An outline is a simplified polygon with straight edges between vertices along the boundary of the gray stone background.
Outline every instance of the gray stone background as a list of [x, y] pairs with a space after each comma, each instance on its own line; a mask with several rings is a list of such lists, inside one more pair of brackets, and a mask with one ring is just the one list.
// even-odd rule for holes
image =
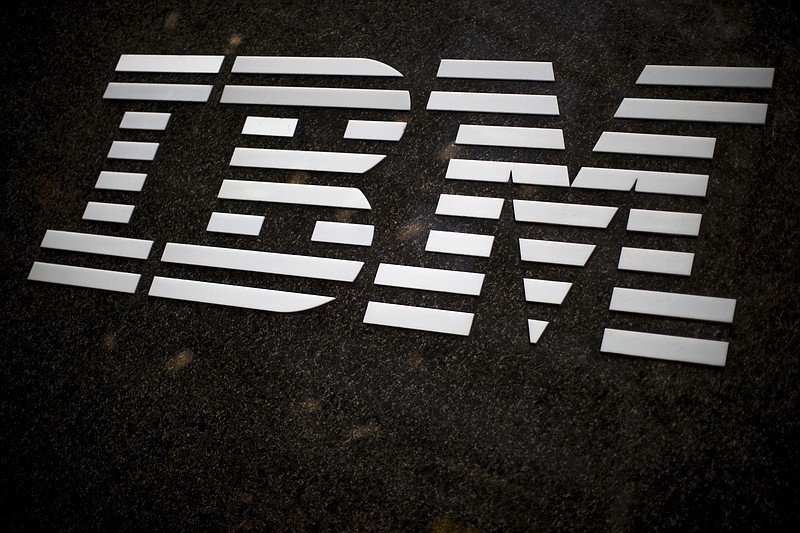
[[[327, 2], [37, 2], [4, 7], [2, 26], [3, 183], [0, 228], [4, 248], [0, 444], [2, 522], [11, 530], [413, 531], [650, 530], [787, 530], [798, 528], [797, 175], [798, 19], [790, 4], [745, 1]], [[286, 143], [243, 141], [239, 133], [244, 116], [270, 111], [219, 104], [236, 55], [368, 56], [398, 68], [404, 79], [346, 81], [353, 86], [409, 89], [413, 111], [399, 114], [337, 110], [286, 110], [311, 126]], [[331, 212], [274, 205], [241, 207], [215, 199], [224, 178], [322, 180], [227, 167], [234, 145], [249, 145], [384, 152], [388, 159], [357, 182], [373, 204], [373, 212], [337, 215], [377, 226], [374, 247], [356, 252], [307, 242], [314, 220]], [[613, 120], [622, 97], [696, 98], [692, 89], [636, 87], [635, 80], [646, 63], [776, 67], [772, 90], [708, 90], [700, 97], [769, 103], [766, 127]], [[449, 157], [507, 158], [568, 165], [572, 180], [581, 166], [611, 166], [708, 173], [711, 177], [707, 199], [444, 181]], [[494, 90], [558, 95], [560, 117], [499, 117], [491, 123], [563, 128], [568, 148], [561, 154], [451, 146], [458, 123], [474, 119], [468, 114], [426, 112], [430, 90]], [[322, 254], [365, 261], [364, 270], [354, 284], [336, 284], [159, 264], [158, 257], [167, 241]], [[154, 274], [317, 292], [337, 296], [333, 303], [305, 314], [281, 315], [151, 298], [145, 294]], [[124, 110], [169, 110], [173, 115], [143, 192], [127, 196], [92, 190], [112, 140], [152, 140], [152, 134], [119, 132], [118, 123]], [[731, 341], [727, 367], [720, 369], [600, 354], [603, 327], [619, 327]], [[738, 298], [732, 326], [611, 314], [607, 305], [616, 285]], [[713, 162], [692, 162], [593, 154], [591, 148], [603, 130], [715, 136], [719, 142]], [[476, 312], [472, 334], [465, 338], [363, 325], [363, 311], [369, 298]], [[487, 272], [484, 293], [476, 299], [375, 287], [371, 282], [380, 261]], [[564, 229], [515, 223], [511, 197], [620, 206], [609, 230]], [[552, 84], [436, 80], [440, 58], [553, 61], [557, 80]], [[147, 263], [42, 250], [39, 245], [46, 229], [101, 232], [156, 241]], [[143, 278], [134, 296], [25, 281], [35, 260], [142, 272]], [[110, 102], [101, 98], [108, 81], [139, 80], [215, 84], [209, 105]], [[120, 75], [113, 69], [122, 53], [226, 54], [219, 76]], [[619, 272], [616, 263], [620, 246], [658, 246], [697, 252], [696, 270], [688, 280]], [[629, 207], [703, 212], [703, 228], [698, 239], [635, 236], [624, 231]], [[585, 269], [524, 265], [518, 258], [518, 237], [564, 239], [598, 244]], [[491, 259], [469, 260], [424, 254], [429, 229], [473, 231], [497, 235]], [[440, 192], [503, 196], [507, 201], [500, 222], [447, 220], [433, 215]], [[401, 143], [385, 145], [340, 139], [347, 118], [408, 119], [410, 124]], [[257, 240], [204, 233], [210, 211], [233, 209], [266, 215], [265, 229]], [[135, 202], [134, 220], [124, 228], [100, 228], [79, 218], [88, 200]], [[576, 284], [560, 309], [523, 302], [522, 277], [562, 279]], [[527, 343], [526, 318], [552, 321], [538, 346]], [[329, 86], [331, 80], [301, 76], [297, 84]]]

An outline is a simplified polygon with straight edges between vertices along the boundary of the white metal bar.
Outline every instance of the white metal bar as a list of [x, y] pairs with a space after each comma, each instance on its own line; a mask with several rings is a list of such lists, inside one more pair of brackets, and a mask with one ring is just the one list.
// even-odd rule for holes
[[168, 113], [134, 112], [127, 111], [124, 115], [119, 127], [121, 129], [127, 129], [150, 130], [161, 131], [165, 130], [172, 114]]
[[674, 361], [685, 362], [717, 366], [725, 366], [728, 347], [727, 342], [655, 334], [605, 328], [601, 348], [601, 352]]
[[281, 56], [240, 56], [236, 58], [231, 73], [238, 74], [318, 75], [353, 76], [377, 76], [402, 77], [401, 73], [387, 64], [367, 58]]
[[147, 259], [154, 241], [110, 236], [53, 230], [47, 230], [40, 247], [69, 251], [139, 259]]
[[511, 163], [460, 159], [450, 159], [446, 173], [446, 179], [452, 179], [476, 181], [506, 183], [510, 180], [512, 170]]
[[601, 152], [627, 154], [711, 159], [713, 156], [716, 138], [672, 135], [663, 135], [617, 132], [603, 132], [592, 151]]
[[635, 186], [636, 192], [682, 195], [704, 197], [706, 194], [709, 175], [649, 171], [607, 168], [582, 167], [571, 185], [575, 188], [581, 188], [607, 190], [629, 191]]
[[374, 226], [362, 224], [344, 223], [325, 221], [317, 221], [312, 234], [311, 240], [315, 242], [321, 242], [362, 246], [371, 246], [374, 235]]
[[202, 303], [206, 303], [258, 310], [286, 313], [298, 312], [316, 308], [335, 299], [331, 297], [301, 293], [296, 293], [251, 287], [222, 284], [155, 276], [149, 291], [150, 296]]
[[635, 84], [642, 85], [667, 85], [705, 87], [756, 88], [767, 89], [772, 87], [774, 75], [774, 68], [731, 67], [711, 66], [646, 65]]
[[432, 91], [427, 106], [427, 110], [446, 111], [456, 111], [490, 113], [506, 113], [544, 115], [559, 115], [557, 96], [549, 95], [517, 94], [487, 93]]
[[485, 235], [465, 233], [431, 230], [425, 248], [426, 251], [479, 257], [489, 257], [490, 255], [494, 240], [494, 236], [490, 235]]
[[622, 247], [617, 269], [644, 272], [689, 276], [693, 268], [694, 254], [690, 253], [650, 249]]
[[136, 206], [123, 204], [94, 202], [88, 202], [82, 218], [86, 220], [121, 223], [125, 224], [129, 223], [135, 207]]
[[364, 323], [409, 329], [467, 336], [470, 332], [474, 316], [470, 313], [385, 303], [369, 301], [364, 318]]
[[595, 249], [595, 245], [578, 243], [540, 240], [526, 239], [521, 238], [519, 241], [520, 253], [522, 261], [574, 266], [585, 266], [585, 265]]
[[294, 118], [260, 117], [254, 116], [248, 116], [242, 130], [242, 134], [251, 135], [267, 136], [286, 137], [293, 137], [298, 123], [298, 119]]
[[766, 121], [767, 109], [767, 104], [740, 102], [706, 101], [657, 99], [624, 98], [614, 116], [616, 118], [687, 121], [764, 125]]
[[351, 282], [355, 280], [363, 266], [363, 262], [312, 256], [306, 256], [248, 250], [173, 243], [167, 243], [161, 261], [184, 264], [283, 275], [329, 280]]
[[529, 342], [533, 344], [537, 343], [541, 337], [541, 336], [550, 322], [538, 320], [528, 319], [527, 324], [528, 324]]
[[571, 186], [574, 188], [580, 188], [600, 190], [628, 191], [632, 190], [637, 180], [639, 171], [618, 169], [586, 167], [581, 167]]
[[103, 96], [104, 99], [136, 100], [153, 101], [198, 102], [207, 102], [211, 93], [213, 85], [179, 84], [133, 83], [110, 82]]
[[609, 310], [616, 311], [670, 317], [728, 323], [733, 323], [736, 301], [732, 299], [643, 290], [615, 287], [613, 291]]
[[457, 294], [472, 295], [476, 296], [480, 295], [485, 274], [479, 273], [427, 268], [381, 263], [373, 284], [380, 285]]
[[513, 178], [513, 183], [563, 187], [569, 187], [569, 178], [567, 166], [499, 161], [489, 161], [465, 159], [450, 159], [446, 173], [446, 179], [506, 183]]
[[573, 283], [548, 280], [524, 278], [524, 287], [525, 297], [527, 302], [541, 303], [558, 305], [562, 304]]
[[260, 234], [265, 217], [263, 216], [216, 212], [212, 212], [206, 231], [224, 233], [257, 236]]
[[409, 111], [411, 104], [409, 92], [400, 90], [359, 89], [347, 88], [292, 87], [225, 85], [220, 103], [236, 104], [318, 107], [364, 109], [379, 109]]
[[140, 279], [139, 274], [56, 264], [39, 262], [34, 263], [27, 279], [31, 280], [73, 286], [106, 290], [127, 293], [135, 293]]
[[709, 175], [678, 173], [654, 172], [646, 172], [637, 179], [635, 187], [635, 192], [662, 194], [691, 196], [698, 197], [706, 197]]
[[163, 73], [202, 73], [215, 74], [219, 72], [225, 56], [199, 55], [152, 55], [122, 54], [116, 67], [116, 72], [140, 72]]
[[524, 222], [596, 228], [607, 228], [617, 211], [616, 207], [577, 204], [519, 200], [513, 200], [515, 221]]
[[483, 79], [502, 80], [537, 81], [555, 81], [552, 62], [511, 61], [499, 60], [475, 60], [453, 59], [442, 59], [437, 74], [437, 78]]
[[402, 137], [407, 126], [407, 122], [383, 121], [359, 120], [349, 120], [344, 135], [345, 139], [375, 140], [386, 141], [399, 141]]
[[148, 174], [137, 173], [102, 171], [101, 172], [95, 185], [97, 189], [141, 192]]
[[352, 173], [364, 173], [371, 169], [384, 159], [386, 155], [338, 152], [325, 152], [248, 148], [236, 147], [229, 166], [314, 171]]
[[159, 147], [159, 143], [128, 141], [113, 141], [112, 145], [108, 153], [107, 157], [111, 159], [125, 159], [130, 160], [153, 161]]
[[565, 150], [565, 146], [562, 129], [498, 126], [482, 125], [472, 125], [460, 124], [455, 144], [526, 148]]
[[265, 182], [225, 179], [222, 184], [217, 198], [223, 199], [242, 200], [305, 205], [351, 209], [371, 209], [369, 202], [361, 191], [357, 188], [301, 184]]
[[472, 196], [441, 194], [437, 206], [435, 213], [438, 215], [467, 217], [473, 218], [492, 219], [496, 220], [500, 218], [504, 200], [503, 198], [484, 197]]
[[628, 231], [685, 236], [698, 236], [702, 218], [702, 214], [696, 213], [675, 212], [663, 211], [631, 209], [629, 215], [627, 226]]

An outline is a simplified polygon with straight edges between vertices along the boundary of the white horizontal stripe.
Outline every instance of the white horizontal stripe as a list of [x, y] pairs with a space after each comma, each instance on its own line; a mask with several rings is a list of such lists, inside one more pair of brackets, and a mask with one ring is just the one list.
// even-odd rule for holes
[[122, 172], [101, 171], [94, 188], [100, 189], [126, 191], [140, 192], [147, 177], [147, 174]]
[[507, 183], [511, 177], [514, 183], [564, 187], [570, 186], [567, 166], [500, 161], [489, 161], [465, 159], [450, 159], [446, 173], [446, 179]]
[[88, 202], [82, 218], [85, 220], [111, 222], [127, 224], [129, 222], [134, 210], [134, 205], [117, 204], [113, 203]]
[[664, 85], [710, 87], [753, 88], [772, 88], [774, 73], [774, 68], [695, 66], [646, 65], [636, 83], [640, 85]]
[[588, 244], [554, 241], [523, 239], [519, 239], [520, 254], [522, 261], [554, 264], [574, 266], [585, 266], [585, 265], [595, 249], [595, 245]]
[[683, 362], [720, 366], [725, 366], [728, 347], [727, 342], [663, 335], [605, 328], [601, 349], [602, 352]]
[[248, 148], [236, 147], [230, 162], [230, 166], [263, 168], [297, 170], [351, 173], [364, 173], [372, 168], [385, 158], [385, 155], [338, 152], [325, 152]]
[[530, 302], [560, 305], [563, 301], [571, 288], [572, 283], [538, 279], [532, 279], [524, 278], [524, 288], [526, 301]]
[[698, 236], [702, 219], [702, 215], [698, 213], [690, 213], [632, 209], [631, 208], [627, 225], [627, 230], [631, 231], [686, 236]]
[[517, 200], [513, 200], [515, 221], [572, 226], [598, 228], [607, 228], [617, 211], [617, 207], [563, 203]]
[[374, 284], [404, 288], [468, 295], [480, 295], [485, 274], [478, 273], [417, 267], [381, 263], [375, 276]]
[[222, 268], [255, 272], [330, 280], [351, 282], [355, 280], [363, 266], [363, 262], [344, 260], [322, 257], [294, 255], [270, 252], [171, 243], [167, 243], [161, 261], [184, 264]]
[[459, 128], [455, 144], [527, 148], [554, 149], [561, 150], [565, 149], [562, 129], [556, 129], [478, 125], [470, 125], [462, 124]]
[[539, 185], [563, 187], [569, 187], [569, 176], [567, 166], [559, 165], [536, 164], [528, 163], [516, 163], [511, 169], [511, 178], [513, 183], [527, 185]]
[[536, 81], [555, 81], [552, 62], [508, 61], [486, 60], [442, 59], [437, 74], [438, 78], [484, 79], [505, 80]]
[[529, 342], [533, 344], [538, 342], [549, 323], [546, 321], [542, 321], [538, 320], [528, 319], [527, 324], [528, 322]]
[[736, 303], [736, 299], [731, 299], [643, 290], [615, 287], [613, 291], [609, 310], [616, 311], [679, 318], [729, 323], [733, 322]]
[[139, 274], [55, 264], [39, 262], [35, 261], [27, 279], [31, 280], [66, 285], [128, 293], [135, 293], [140, 278]]
[[263, 74], [310, 75], [365, 76], [378, 76], [403, 77], [400, 72], [386, 64], [375, 60], [364, 58], [321, 57], [281, 56], [238, 56], [235, 61], [231, 73]]
[[213, 87], [209, 85], [179, 84], [133, 83], [126, 83], [110, 82], [102, 98], [107, 99], [158, 101], [195, 102], [207, 102]]
[[364, 323], [409, 329], [468, 336], [471, 329], [474, 315], [470, 313], [384, 303], [369, 301], [364, 318]]
[[574, 188], [581, 188], [601, 190], [629, 191], [633, 188], [640, 171], [602, 168], [582, 167], [579, 171], [571, 186]]
[[707, 175], [622, 169], [584, 167], [579, 170], [578, 174], [572, 184], [574, 188], [629, 191], [635, 186], [637, 192], [668, 194], [704, 197], [706, 193], [709, 176]]
[[331, 297], [248, 287], [162, 277], [155, 276], [149, 292], [150, 296], [221, 305], [267, 311], [287, 313], [303, 311], [318, 307], [335, 299]]
[[596, 152], [605, 152], [627, 154], [663, 156], [698, 158], [712, 159], [716, 142], [716, 138], [669, 135], [663, 135], [616, 132], [603, 132], [600, 138], [592, 150]]
[[614, 116], [616, 118], [710, 122], [765, 125], [767, 112], [767, 104], [757, 103], [683, 100], [652, 99], [624, 98]]
[[225, 85], [221, 99], [221, 103], [263, 105], [321, 107], [364, 109], [410, 110], [411, 103], [409, 91], [392, 90], [337, 88], [301, 87], [253, 86]]
[[125, 113], [119, 127], [123, 129], [157, 130], [155, 131], [165, 130], [171, 115], [170, 113], [130, 112]]
[[160, 143], [124, 141], [114, 141], [108, 153], [107, 157], [111, 159], [124, 159], [131, 160], [152, 161], [155, 157]]
[[619, 258], [618, 269], [625, 270], [666, 274], [689, 276], [692, 270], [694, 257], [693, 253], [660, 250], [623, 247]]
[[343, 223], [326, 221], [317, 221], [312, 235], [311, 240], [315, 242], [322, 242], [363, 246], [371, 246], [374, 234], [374, 226], [362, 224]]
[[709, 175], [679, 173], [655, 172], [643, 172], [638, 177], [635, 188], [636, 192], [702, 197], [706, 197]]
[[426, 251], [480, 257], [489, 257], [490, 255], [494, 240], [494, 236], [490, 235], [485, 235], [465, 233], [431, 230], [425, 248]]
[[242, 134], [266, 136], [289, 137], [293, 137], [299, 120], [295, 118], [284, 118], [266, 117], [248, 116], [242, 130]]
[[357, 188], [300, 184], [263, 182], [225, 179], [218, 194], [218, 198], [223, 199], [242, 200], [281, 203], [369, 210], [371, 206], [362, 192]]
[[148, 55], [122, 54], [116, 68], [116, 72], [142, 72], [175, 73], [202, 73], [215, 74], [219, 72], [225, 56], [199, 55]]
[[384, 141], [399, 141], [402, 137], [407, 126], [407, 122], [379, 121], [357, 120], [349, 120], [344, 135], [345, 139], [379, 140]]
[[256, 236], [260, 234], [265, 217], [263, 216], [249, 215], [229, 213], [213, 212], [205, 231]]
[[441, 194], [438, 203], [435, 213], [439, 215], [468, 217], [473, 218], [494, 219], [496, 220], [500, 218], [504, 200], [503, 198], [484, 197], [457, 195]]
[[93, 234], [71, 232], [52, 230], [47, 230], [40, 247], [62, 250], [139, 259], [147, 259], [154, 241]]
[[559, 115], [557, 96], [547, 95], [517, 94], [453, 92], [432, 91], [427, 106], [427, 110], [476, 112], [487, 113], [508, 113], [546, 115]]

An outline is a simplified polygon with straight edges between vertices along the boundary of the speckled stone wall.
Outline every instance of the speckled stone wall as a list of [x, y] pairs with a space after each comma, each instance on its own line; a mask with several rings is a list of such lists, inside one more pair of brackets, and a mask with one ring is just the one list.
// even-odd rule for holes
[[[2, 521], [10, 531], [327, 531], [750, 530], [795, 531], [798, 526], [798, 184], [798, 18], [793, 6], [754, 1], [437, 2], [155, 2], [146, 1], [25, 3], [4, 9], [2, 23], [2, 243], [2, 346], [0, 445]], [[245, 116], [265, 111], [218, 103], [235, 55], [368, 57], [396, 67], [404, 78], [347, 82], [354, 86], [410, 90], [413, 110], [405, 113], [295, 109], [284, 113], [310, 125], [293, 139], [248, 141], [250, 146], [386, 153], [385, 162], [359, 178], [333, 176], [332, 183], [358, 185], [372, 202], [370, 213], [336, 212], [338, 219], [377, 225], [374, 246], [357, 251], [307, 241], [315, 219], [332, 216], [329, 210], [278, 205], [238, 206], [240, 212], [266, 215], [265, 228], [257, 239], [206, 234], [209, 213], [233, 206], [216, 198], [222, 179], [262, 176], [319, 184], [314, 174], [263, 174], [227, 166]], [[646, 63], [775, 67], [772, 90], [707, 89], [702, 98], [769, 103], [766, 126], [624, 121], [612, 117], [623, 97], [693, 98], [697, 90], [634, 85]], [[448, 158], [504, 158], [567, 165], [572, 179], [582, 166], [614, 166], [710, 174], [706, 199], [443, 180]], [[471, 121], [470, 113], [430, 113], [424, 108], [431, 90], [533, 92], [558, 95], [559, 117], [498, 117], [491, 123], [563, 128], [567, 149], [556, 153], [452, 145], [458, 123]], [[162, 264], [158, 260], [167, 241], [222, 245], [358, 259], [366, 264], [354, 284], [341, 284]], [[302, 314], [276, 314], [147, 297], [147, 288], [155, 274], [330, 294], [335, 302]], [[39, 248], [45, 230], [96, 231], [80, 216], [88, 200], [136, 203], [132, 224], [102, 232], [154, 240], [150, 261], [82, 257]], [[98, 171], [138, 167], [109, 165], [105, 157], [112, 140], [153, 140], [153, 133], [120, 133], [118, 122], [125, 110], [167, 110], [174, 113], [141, 194], [93, 190]], [[619, 327], [730, 341], [727, 366], [721, 369], [600, 353], [603, 327]], [[614, 285], [738, 298], [735, 323], [718, 325], [613, 313], [607, 307]], [[591, 152], [601, 131], [640, 131], [717, 137], [714, 161], [658, 160]], [[469, 311], [477, 315], [469, 338], [363, 325], [361, 321], [370, 299]], [[407, 291], [371, 283], [381, 262], [487, 272], [480, 298]], [[126, 295], [26, 281], [33, 261], [58, 260], [143, 273], [137, 294]], [[440, 58], [553, 61], [556, 81], [548, 84], [435, 79]], [[515, 223], [511, 198], [619, 206], [620, 211], [606, 231]], [[109, 80], [213, 83], [209, 104], [119, 103], [101, 98]], [[220, 75], [123, 75], [113, 71], [121, 53], [152, 54], [224, 54]], [[697, 253], [695, 271], [687, 279], [620, 272], [616, 262], [622, 245], [674, 248]], [[703, 212], [702, 233], [697, 238], [633, 235], [624, 228], [629, 208]], [[598, 247], [585, 269], [520, 263], [518, 237], [592, 242]], [[425, 253], [425, 239], [432, 228], [497, 235], [491, 259], [466, 259]], [[463, 221], [433, 215], [441, 192], [504, 197], [507, 201], [500, 221]], [[342, 140], [348, 118], [410, 121], [399, 144]], [[558, 308], [524, 302], [522, 277], [573, 281], [571, 297]], [[539, 344], [528, 343], [526, 318], [551, 321]], [[320, 77], [300, 77], [298, 84], [327, 85]]]

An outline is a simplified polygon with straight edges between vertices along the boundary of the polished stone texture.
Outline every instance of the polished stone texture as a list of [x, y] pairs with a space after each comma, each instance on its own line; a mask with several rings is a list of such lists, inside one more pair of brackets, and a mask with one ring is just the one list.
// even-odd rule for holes
[[[3, 247], [0, 397], [0, 499], [4, 531], [321, 531], [740, 530], [796, 531], [800, 523], [798, 476], [798, 98], [798, 12], [788, 3], [741, 1], [418, 2], [128, 1], [26, 2], [4, 8], [2, 62], [3, 187], [0, 214]], [[517, 159], [568, 166], [571, 180], [584, 165], [710, 174], [708, 198], [444, 180], [448, 158]], [[323, 255], [366, 261], [353, 285], [160, 263], [167, 241]], [[222, 86], [242, 82], [411, 90], [412, 112], [380, 112], [220, 105]], [[335, 295], [336, 301], [303, 314], [276, 314], [147, 297], [155, 275]], [[373, 204], [371, 213], [239, 203], [215, 197], [223, 180], [233, 178], [358, 186]], [[769, 103], [766, 126], [625, 120], [612, 118], [623, 97], [734, 100]], [[727, 366], [721, 369], [599, 353], [604, 327], [730, 341]], [[228, 167], [234, 146], [383, 153], [388, 158], [365, 176], [320, 175]], [[614, 285], [738, 299], [734, 324], [715, 324], [614, 313], [607, 310]], [[236, 55], [364, 56], [390, 64], [406, 77], [379, 79], [232, 75]], [[776, 67], [772, 90], [641, 87], [634, 82], [647, 63]], [[527, 92], [558, 95], [559, 117], [484, 116], [424, 110], [431, 90]], [[591, 153], [602, 130], [718, 137], [713, 162]], [[476, 312], [471, 336], [465, 338], [362, 324], [369, 299]], [[483, 294], [478, 298], [375, 286], [372, 282], [380, 262], [486, 272]], [[564, 129], [565, 152], [451, 145], [461, 122]], [[134, 295], [44, 284], [26, 280], [34, 260], [139, 272], [143, 279]], [[553, 61], [556, 81], [552, 83], [435, 79], [441, 58]], [[522, 224], [512, 220], [512, 198], [620, 207], [608, 230]], [[149, 261], [94, 257], [39, 248], [47, 229], [93, 232], [155, 240]], [[124, 102], [101, 99], [110, 80], [214, 84], [210, 104]], [[225, 54], [221, 75], [114, 73], [120, 54]], [[688, 279], [616, 270], [621, 246], [695, 252], [694, 270]], [[699, 238], [633, 234], [625, 231], [629, 208], [703, 212]], [[591, 243], [598, 246], [585, 268], [520, 262], [519, 237]], [[462, 258], [423, 251], [430, 229], [496, 234], [492, 258]], [[500, 221], [434, 216], [440, 193], [504, 197]], [[376, 224], [374, 245], [357, 249], [309, 241], [316, 219]], [[341, 139], [348, 120], [410, 120], [399, 144]], [[247, 114], [301, 119], [294, 139], [247, 138], [239, 134]], [[205, 232], [213, 211], [266, 216], [259, 238]], [[573, 282], [561, 307], [524, 302], [524, 277]], [[155, 162], [107, 162], [106, 153], [114, 140], [161, 142]], [[136, 205], [130, 225], [115, 225], [80, 219], [88, 200]], [[93, 189], [100, 170], [148, 172], [142, 193]], [[166, 132], [119, 130], [124, 111], [171, 112]], [[536, 345], [529, 344], [527, 318], [551, 322]]]

